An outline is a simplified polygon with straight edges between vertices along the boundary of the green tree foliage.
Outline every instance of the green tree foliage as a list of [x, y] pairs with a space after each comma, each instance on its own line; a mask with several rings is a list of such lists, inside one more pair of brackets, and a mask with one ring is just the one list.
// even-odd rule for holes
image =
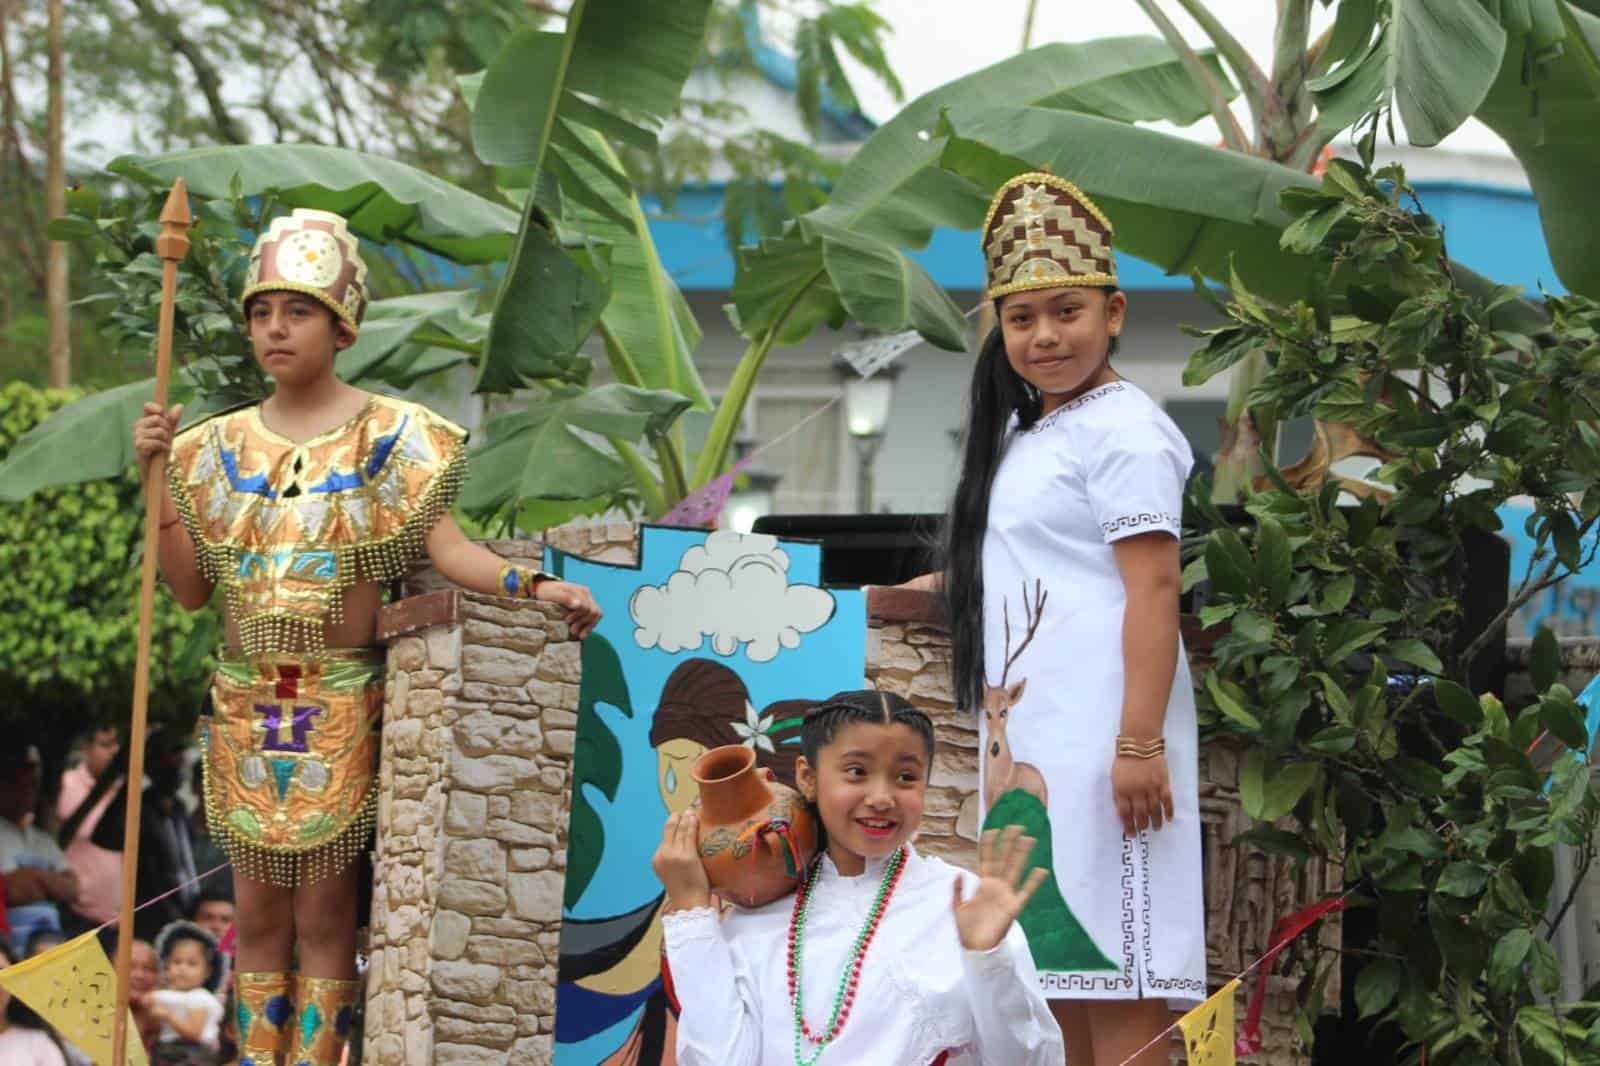
[[[397, 160], [502, 204], [501, 188], [519, 189], [519, 177], [480, 161], [473, 142], [470, 77], [488, 67], [514, 32], [531, 26], [561, 31], [572, 5], [516, 0], [298, 0], [205, 0], [181, 5], [169, 0], [82, 0], [67, 6], [69, 131], [113, 127], [139, 153], [272, 142], [345, 148]], [[659, 147], [618, 144], [619, 165], [645, 194], [668, 202], [684, 182], [725, 177], [729, 239], [776, 233], [786, 216], [819, 204], [836, 166], [810, 145], [771, 132], [726, 90], [735, 77], [761, 77], [760, 50], [768, 45], [794, 53], [804, 44], [796, 89], [813, 135], [823, 133], [822, 101], [844, 112], [854, 107], [855, 91], [838, 57], [849, 55], [898, 92], [881, 45], [889, 27], [864, 4], [819, 0], [717, 0], [712, 28], [685, 60], [718, 73], [724, 91], [672, 101], [669, 128]], [[45, 380], [47, 327], [43, 311], [45, 224], [42, 190], [44, 7], [12, 4], [0, 8], [0, 198], [12, 208], [0, 234], [0, 373], [39, 384]], [[148, 371], [144, 359], [130, 364], [101, 341], [106, 303], [81, 303], [73, 310], [75, 382], [94, 387], [119, 384]], [[104, 156], [107, 147], [73, 138], [70, 180], [112, 197], [127, 187], [80, 162]], [[438, 287], [427, 268], [414, 257], [374, 281], [385, 296]], [[104, 292], [96, 267], [80, 253], [73, 266], [74, 298], [81, 300]]]
[[[39, 492], [23, 502], [0, 504], [0, 668], [0, 685], [7, 694], [0, 718], [50, 724], [49, 728], [68, 733], [93, 721], [125, 720], [131, 696], [136, 636], [144, 498], [131, 469], [121, 477]], [[212, 612], [186, 613], [158, 585], [152, 660], [151, 714], [155, 719], [192, 719], [207, 670], [205, 655], [215, 638], [216, 620]], [[76, 397], [72, 392], [42, 390], [14, 381], [0, 388], [0, 457], [6, 454], [21, 435]]]
[[[1472, 295], [1457, 283], [1440, 225], [1416, 209], [1402, 170], [1334, 161], [1321, 188], [1286, 190], [1284, 248], [1307, 258], [1333, 297], [1276, 307], [1238, 282], [1190, 364], [1190, 380], [1202, 380], [1259, 351], [1266, 368], [1251, 401], [1284, 417], [1309, 415], [1372, 435], [1395, 456], [1371, 476], [1383, 493], [1344, 507], [1336, 481], [1307, 497], [1282, 482], [1247, 499], [1250, 523], [1236, 529], [1196, 493], [1209, 532], [1192, 550], [1185, 581], [1210, 584], [1202, 621], [1227, 627], [1202, 686], [1202, 713], [1212, 730], [1249, 739], [1239, 787], [1256, 845], [1299, 859], [1317, 852], [1341, 862], [1356, 899], [1377, 908], [1380, 932], [1354, 988], [1362, 1014], [1399, 1025], [1410, 1045], [1409, 1057], [1442, 1066], [1596, 1061], [1600, 1045], [1594, 1002], [1563, 1003], [1551, 935], [1573, 900], [1553, 897], [1557, 848], [1572, 848], [1577, 883], [1593, 859], [1600, 804], [1585, 757], [1590, 739], [1572, 692], [1561, 684], [1555, 640], [1546, 630], [1535, 641], [1533, 702], [1517, 710], [1470, 688], [1471, 665], [1521, 602], [1594, 561], [1600, 508], [1600, 304], [1584, 297], [1551, 298], [1549, 332], [1529, 334], [1493, 328], [1490, 314], [1517, 290]], [[1480, 631], [1465, 625], [1463, 537], [1500, 529], [1497, 507], [1515, 496], [1534, 502], [1527, 528], [1537, 547], [1504, 612]], [[1310, 959], [1312, 977], [1301, 985], [1314, 1015], [1332, 955]], [[1543, 736], [1560, 747], [1552, 766], [1529, 758]]]

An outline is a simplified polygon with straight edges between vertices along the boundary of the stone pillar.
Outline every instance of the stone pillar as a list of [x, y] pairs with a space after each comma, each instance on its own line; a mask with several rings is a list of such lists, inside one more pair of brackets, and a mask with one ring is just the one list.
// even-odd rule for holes
[[[407, 596], [382, 610], [378, 635], [389, 647], [366, 1014], [365, 1061], [382, 1066], [450, 1064], [548, 1064], [553, 1058], [554, 1005], [582, 652], [556, 607], [465, 593], [425, 568], [406, 581]], [[571, 553], [624, 562], [637, 559], [636, 526], [615, 523], [553, 530], [554, 544]], [[487, 545], [507, 559], [538, 566], [541, 541], [494, 541]]]
[[580, 669], [579, 648], [556, 608], [436, 591], [437, 615], [421, 628], [396, 636], [391, 643], [374, 891], [367, 1027], [367, 1061], [384, 1064], [548, 1063], [553, 1039], [555, 982], [566, 852], [567, 818]]

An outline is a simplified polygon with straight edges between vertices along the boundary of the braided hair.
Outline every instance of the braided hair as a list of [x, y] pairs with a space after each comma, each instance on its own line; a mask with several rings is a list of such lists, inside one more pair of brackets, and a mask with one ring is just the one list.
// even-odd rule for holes
[[806, 714], [803, 726], [801, 743], [804, 756], [813, 769], [817, 768], [820, 751], [831, 743], [846, 725], [861, 723], [889, 726], [899, 724], [909, 727], [923, 740], [930, 766], [934, 751], [934, 727], [928, 715], [897, 694], [868, 689], [842, 692], [814, 705]]

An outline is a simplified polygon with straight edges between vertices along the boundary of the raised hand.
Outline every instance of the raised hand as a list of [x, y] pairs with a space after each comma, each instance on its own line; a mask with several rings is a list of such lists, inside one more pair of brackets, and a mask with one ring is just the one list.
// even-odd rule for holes
[[1036, 843], [1034, 838], [1024, 835], [1021, 827], [1012, 824], [1002, 831], [990, 830], [984, 833], [980, 847], [979, 881], [972, 896], [964, 901], [960, 878], [956, 880], [953, 889], [953, 910], [962, 946], [971, 951], [987, 951], [998, 945], [1048, 873], [1044, 867], [1028, 868], [1028, 860]]
[[583, 585], [557, 580], [540, 581], [535, 589], [534, 598], [539, 601], [555, 604], [567, 609], [567, 621], [574, 637], [581, 640], [593, 630], [603, 616], [589, 589]]
[[687, 910], [710, 906], [712, 902], [711, 889], [698, 849], [698, 818], [695, 811], [690, 810], [670, 816], [664, 828], [662, 841], [652, 860], [652, 868], [665, 888], [669, 908], [673, 910]]

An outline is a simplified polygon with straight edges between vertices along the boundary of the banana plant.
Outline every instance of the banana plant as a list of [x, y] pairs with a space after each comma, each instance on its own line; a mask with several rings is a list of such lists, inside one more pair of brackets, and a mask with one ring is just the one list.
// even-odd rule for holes
[[[1592, 127], [1597, 100], [1593, 25], [1592, 0], [1515, 0], [1340, 0], [1333, 25], [1313, 41], [1308, 33], [1313, 0], [1282, 0], [1278, 3], [1270, 74], [1262, 68], [1202, 0], [1136, 0], [1167, 41], [1185, 60], [1188, 73], [1209, 101], [1225, 148], [1301, 170], [1313, 169], [1333, 137], [1363, 121], [1388, 117], [1390, 136], [1397, 113], [1411, 144], [1433, 146], [1476, 113], [1504, 138], [1527, 170], [1544, 214], [1547, 239], [1562, 280], [1578, 292], [1596, 282], [1593, 248], [1600, 229], [1584, 202], [1581, 177], [1597, 162]], [[1252, 353], [1233, 369], [1222, 449], [1216, 460], [1214, 499], [1232, 502], [1264, 473], [1263, 455], [1276, 458], [1279, 422], [1272, 407], [1251, 400], [1267, 369], [1260, 353]], [[1167, 13], [1174, 2], [1199, 26], [1238, 83], [1255, 129], [1247, 131], [1226, 105], [1217, 80], [1199, 64]], [[1209, 272], [1210, 279], [1226, 285], [1227, 277]]]
[[[725, 470], [740, 419], [772, 350], [849, 319], [874, 331], [916, 329], [937, 346], [964, 349], [967, 329], [959, 309], [906, 251], [927, 240], [934, 226], [981, 217], [981, 197], [965, 182], [939, 178], [938, 147], [928, 136], [943, 109], [957, 102], [1012, 100], [1024, 84], [1043, 107], [1086, 109], [1128, 121], [1154, 118], [1190, 123], [1206, 114], [1168, 45], [1149, 38], [1131, 38], [1097, 50], [1069, 45], [1047, 46], [918, 99], [876, 135], [844, 171], [828, 205], [797, 220], [785, 235], [739, 251], [732, 315], [747, 344], [697, 455], [690, 455], [671, 423], [683, 409], [711, 409], [691, 356], [700, 331], [651, 247], [642, 212], [609, 144], [620, 132], [603, 124], [563, 123], [560, 56], [553, 42], [531, 31], [508, 45], [473, 89], [479, 150], [486, 162], [517, 171], [525, 208], [519, 239], [498, 302], [479, 376], [479, 390], [497, 392], [531, 385], [543, 391], [526, 408], [508, 407], [505, 426], [492, 425], [493, 475], [487, 454], [463, 497], [467, 506], [530, 518], [604, 507], [621, 492], [637, 495], [647, 516], [657, 516]], [[577, 393], [590, 369], [574, 341], [588, 329], [598, 334], [616, 389], [644, 390], [612, 395], [630, 414], [608, 403], [597, 409]], [[561, 424], [575, 429], [580, 446], [563, 452], [584, 475], [560, 481], [533, 470]], [[616, 428], [640, 428], [653, 453], [651, 462]], [[563, 321], [560, 337], [531, 332], [536, 322]], [[931, 217], [919, 209], [922, 194], [946, 200]], [[896, 218], [915, 219], [918, 239], [908, 240]], [[925, 178], [951, 187], [922, 191], [915, 183]], [[574, 13], [579, 30], [592, 7]], [[521, 477], [513, 457], [525, 448]], [[527, 128], [571, 133], [520, 134]]]

